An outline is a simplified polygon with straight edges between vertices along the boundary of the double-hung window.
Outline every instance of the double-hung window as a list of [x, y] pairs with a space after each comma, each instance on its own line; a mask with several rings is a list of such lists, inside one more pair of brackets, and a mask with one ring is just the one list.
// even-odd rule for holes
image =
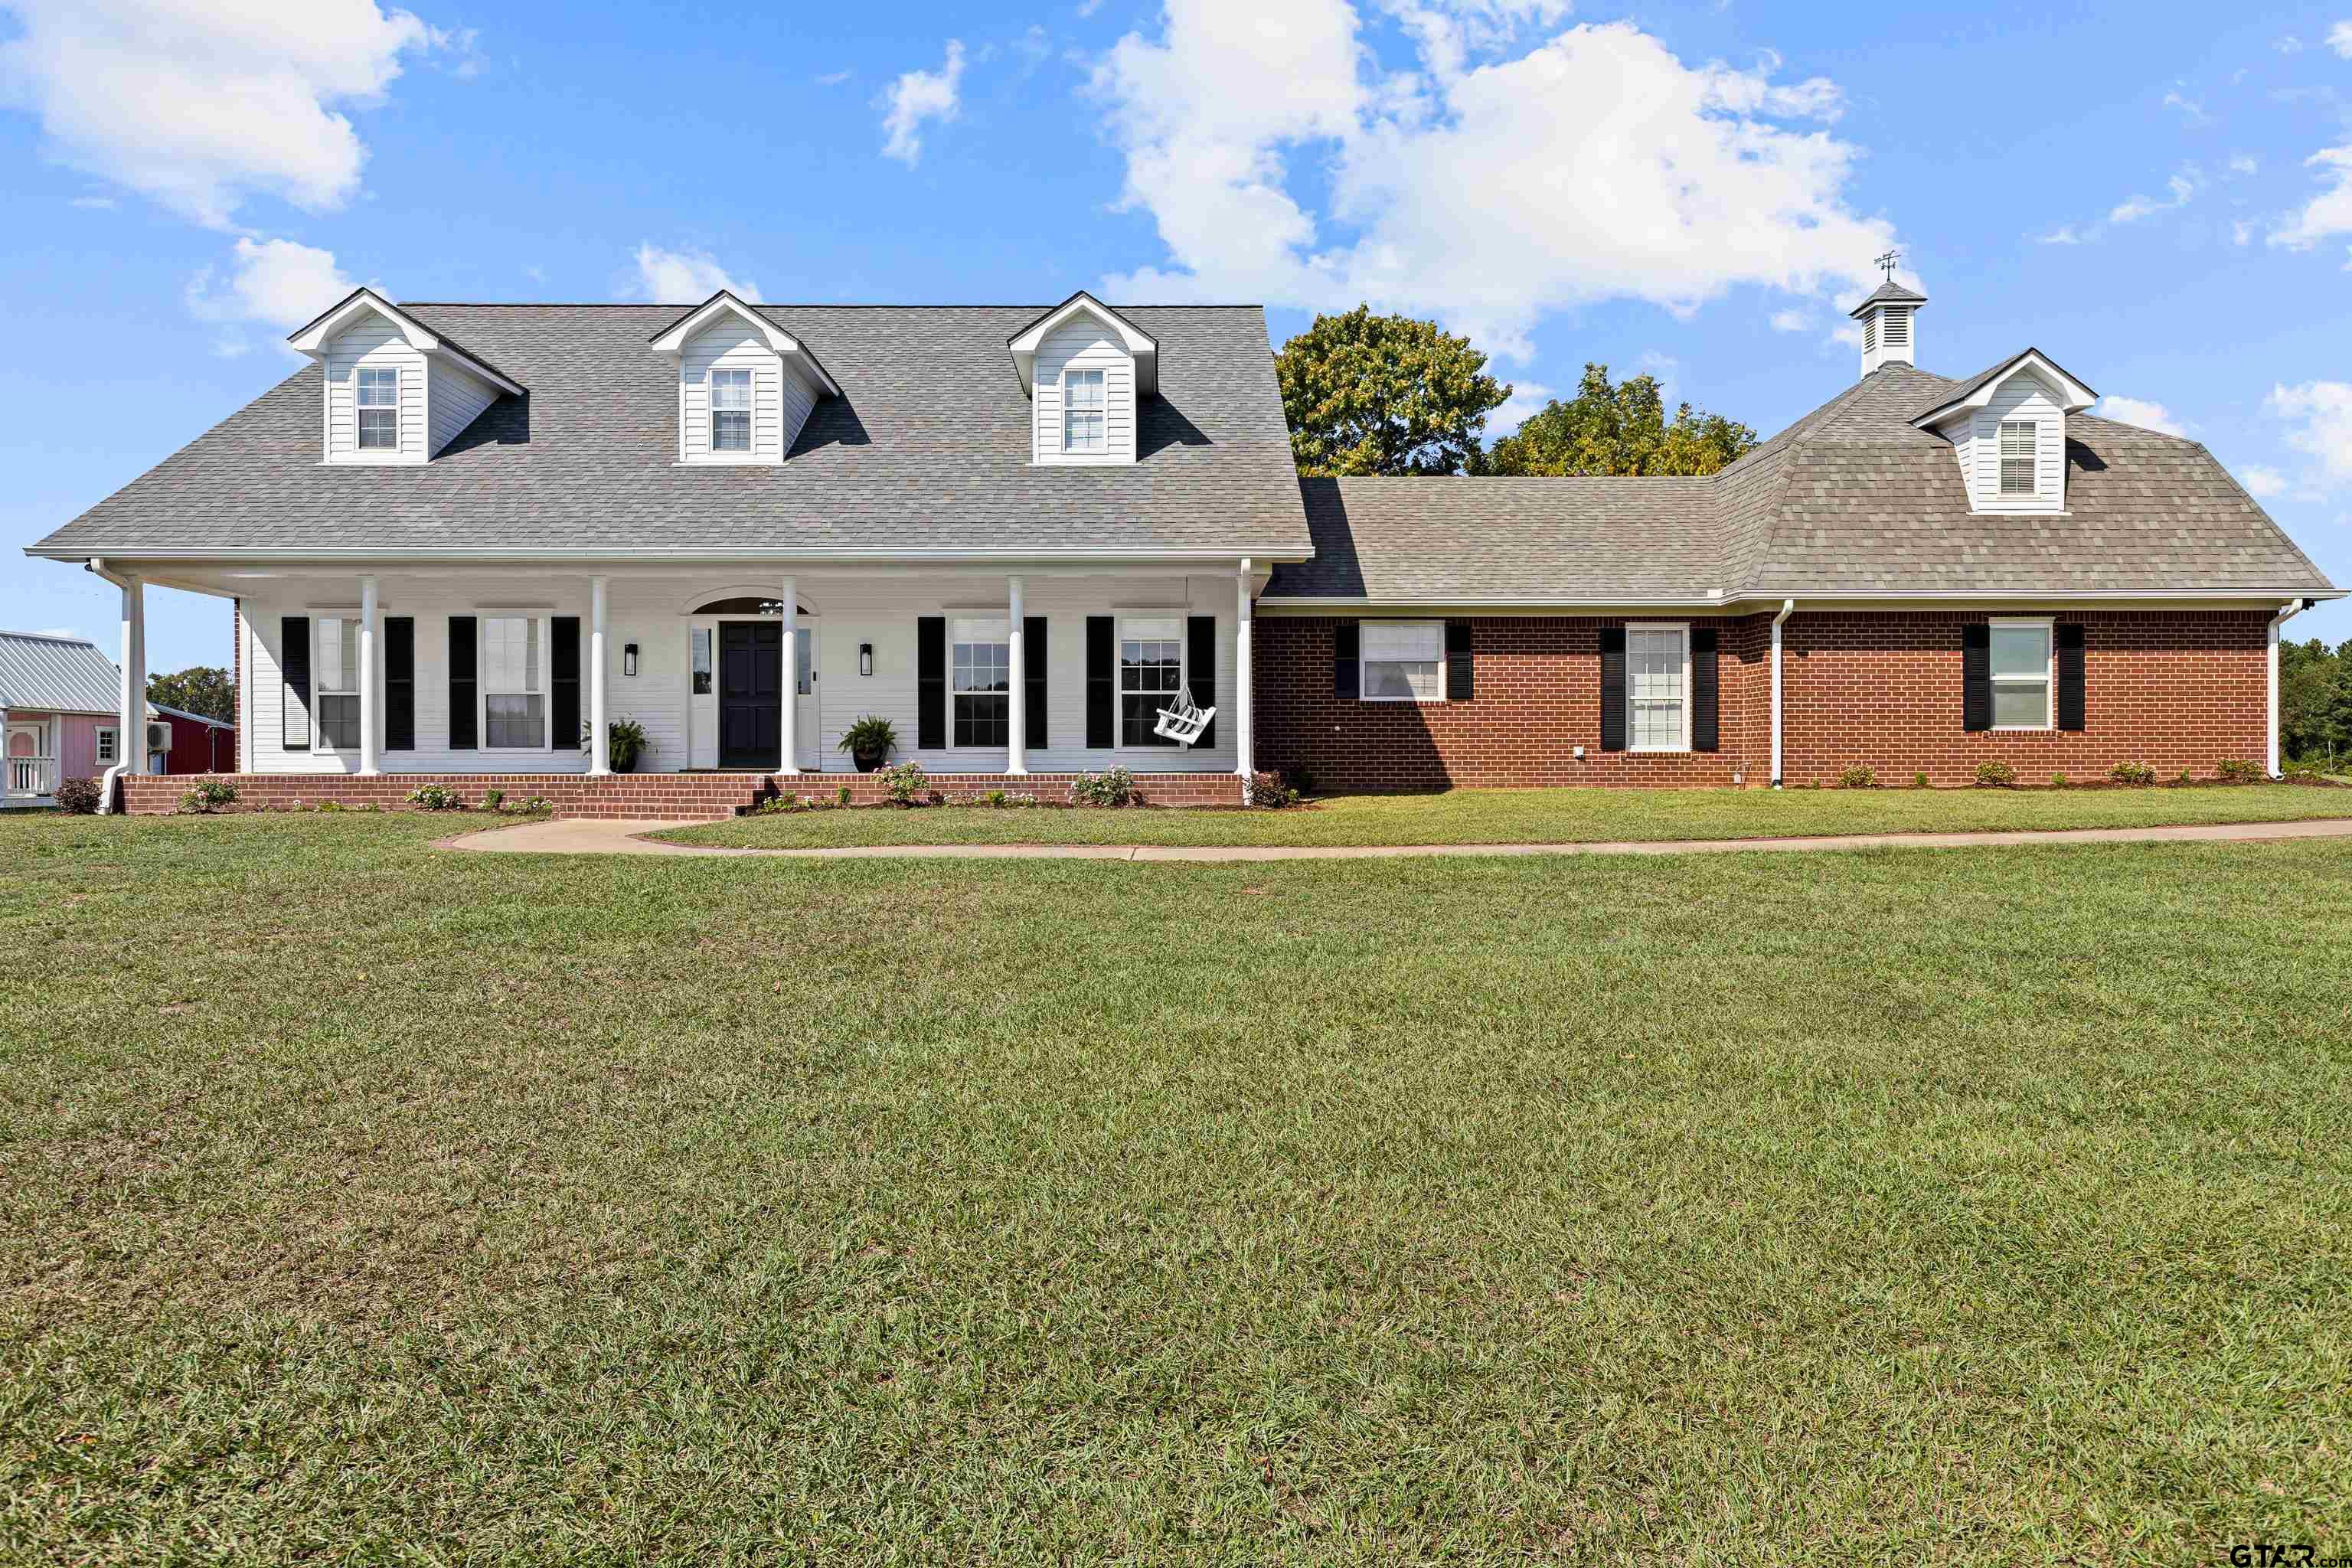
[[1105, 373], [1100, 370], [1066, 370], [1063, 376], [1064, 451], [1091, 453], [1106, 451], [1105, 408]]
[[2030, 420], [2003, 420], [2000, 426], [2000, 493], [2004, 497], [2033, 497], [2037, 492], [2036, 468], [2036, 422]]
[[1444, 623], [1439, 621], [1367, 621], [1360, 624], [1360, 645], [1361, 663], [1360, 695], [1365, 701], [1444, 701]]
[[399, 450], [399, 368], [392, 367], [360, 366], [355, 374], [358, 447], [362, 450]]
[[1994, 619], [1990, 626], [1990, 645], [1994, 729], [2000, 730], [2050, 730], [2053, 726], [2053, 622], [2041, 619]]
[[359, 620], [355, 616], [320, 616], [314, 617], [313, 700], [318, 744], [332, 750], [356, 751], [360, 744], [360, 715], [358, 640]]
[[956, 618], [951, 625], [950, 659], [952, 671], [953, 744], [958, 747], [1003, 748], [1009, 746], [1010, 644], [1007, 618]]
[[1690, 702], [1689, 633], [1686, 624], [1634, 624], [1626, 627], [1626, 665], [1627, 731], [1629, 749], [1635, 752], [1677, 752], [1690, 749]]
[[1120, 721], [1119, 745], [1132, 748], [1174, 746], [1177, 742], [1155, 732], [1160, 710], [1173, 708], [1185, 681], [1184, 619], [1174, 616], [1125, 619], [1120, 623], [1118, 671]]
[[479, 668], [482, 746], [487, 750], [544, 750], [550, 746], [547, 657], [547, 620], [534, 616], [486, 615], [479, 618], [481, 650]]
[[751, 449], [752, 374], [750, 369], [714, 369], [709, 373], [710, 442], [711, 451], [749, 453]]

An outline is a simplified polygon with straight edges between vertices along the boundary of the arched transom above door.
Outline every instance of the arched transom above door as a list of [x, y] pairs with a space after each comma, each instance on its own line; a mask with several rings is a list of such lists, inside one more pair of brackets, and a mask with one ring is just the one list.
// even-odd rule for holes
[[[740, 595], [714, 599], [702, 603], [690, 613], [698, 616], [782, 616], [784, 606], [779, 598]], [[813, 612], [804, 605], [798, 605], [796, 614], [808, 616]]]

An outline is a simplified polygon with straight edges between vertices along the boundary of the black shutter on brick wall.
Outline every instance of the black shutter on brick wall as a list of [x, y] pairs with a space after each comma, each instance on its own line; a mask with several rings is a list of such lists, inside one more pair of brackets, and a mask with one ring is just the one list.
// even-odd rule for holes
[[1025, 730], [1024, 745], [1042, 749], [1049, 745], [1047, 711], [1049, 662], [1046, 617], [1027, 616], [1024, 618]]
[[1450, 621], [1444, 624], [1444, 645], [1447, 662], [1445, 697], [1448, 701], [1472, 700], [1474, 696], [1474, 668], [1473, 626], [1469, 621]]
[[1344, 699], [1359, 699], [1360, 690], [1360, 629], [1358, 622], [1349, 621], [1337, 624], [1334, 630], [1334, 690], [1337, 697]]
[[2063, 731], [2082, 731], [2086, 730], [2084, 626], [2078, 623], [2057, 623], [2054, 627], [2054, 648], [2058, 689], [2056, 695], [2056, 727]]
[[478, 748], [478, 720], [477, 686], [478, 653], [477, 622], [474, 616], [451, 616], [447, 621], [448, 723], [448, 745], [453, 750], [470, 750]]
[[[1213, 709], [1216, 704], [1216, 668], [1217, 621], [1214, 616], [1189, 616], [1186, 683], [1197, 706]], [[1215, 745], [1215, 722], [1213, 719], [1194, 743], [1198, 749]]]
[[556, 616], [551, 618], [550, 659], [551, 750], [576, 751], [582, 749], [582, 674], [580, 618], [576, 616]]
[[946, 619], [942, 616], [924, 616], [918, 619], [918, 748], [924, 750], [941, 750], [947, 746], [947, 657]]
[[1980, 622], [1962, 627], [1963, 730], [1969, 732], [1990, 731], [1993, 705], [1990, 675], [1990, 626]]
[[415, 624], [412, 617], [386, 617], [383, 622], [384, 688], [383, 750], [406, 752], [415, 750]]
[[[309, 750], [310, 742], [311, 682], [311, 622], [308, 616], [281, 616], [280, 665], [283, 688], [281, 712], [281, 750]], [[127, 748], [131, 738], [125, 737], [121, 744]]]
[[1604, 751], [1624, 751], [1627, 738], [1626, 668], [1626, 632], [1622, 626], [1604, 626], [1599, 630], [1600, 661], [1601, 749]]
[[1117, 688], [1115, 618], [1110, 616], [1090, 616], [1087, 617], [1086, 669], [1087, 745], [1090, 749], [1108, 749], [1115, 745], [1117, 731]]
[[1692, 744], [1695, 752], [1719, 752], [1719, 629], [1712, 625], [1695, 627], [1691, 633], [1692, 677]]

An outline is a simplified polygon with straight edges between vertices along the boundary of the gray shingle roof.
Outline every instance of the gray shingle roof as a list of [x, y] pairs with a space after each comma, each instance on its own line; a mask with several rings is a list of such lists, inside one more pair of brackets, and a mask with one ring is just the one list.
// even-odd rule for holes
[[94, 645], [85, 640], [0, 630], [0, 708], [108, 713], [118, 710], [121, 679], [117, 665]]
[[1927, 297], [1893, 281], [1890, 277], [1848, 312], [1850, 316], [1858, 316], [1874, 304], [1885, 303], [1925, 304]]
[[2085, 415], [2067, 417], [2068, 510], [2064, 515], [2010, 516], [1972, 513], [1950, 443], [1908, 422], [1968, 385], [1893, 363], [1855, 383], [1712, 479], [1382, 479], [1303, 481], [1318, 553], [1312, 562], [1277, 568], [1268, 595], [1286, 598], [1621, 601], [1702, 599], [1717, 587], [1730, 599], [1831, 595], [2238, 592], [2251, 596], [2333, 592], [2332, 585], [2200, 443]]
[[387, 550], [1102, 550], [1277, 555], [1308, 546], [1263, 310], [1256, 307], [1137, 307], [1121, 311], [1160, 342], [1160, 395], [1141, 401], [1137, 464], [1118, 467], [1036, 467], [1030, 462], [1030, 408], [1003, 345], [1041, 307], [761, 306], [761, 312], [805, 342], [846, 394], [820, 401], [783, 466], [677, 466], [675, 368], [646, 343], [681, 307], [408, 304], [402, 309], [530, 388], [527, 398], [501, 397], [429, 464], [393, 467], [326, 466], [320, 461], [320, 371], [309, 365], [35, 546], [44, 552]]

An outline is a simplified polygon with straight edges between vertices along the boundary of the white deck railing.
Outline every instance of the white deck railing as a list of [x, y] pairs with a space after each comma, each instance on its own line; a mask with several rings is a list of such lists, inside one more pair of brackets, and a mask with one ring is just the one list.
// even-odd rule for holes
[[11, 756], [7, 758], [6, 787], [8, 795], [31, 797], [47, 796], [55, 794], [58, 774], [58, 762], [57, 758]]

